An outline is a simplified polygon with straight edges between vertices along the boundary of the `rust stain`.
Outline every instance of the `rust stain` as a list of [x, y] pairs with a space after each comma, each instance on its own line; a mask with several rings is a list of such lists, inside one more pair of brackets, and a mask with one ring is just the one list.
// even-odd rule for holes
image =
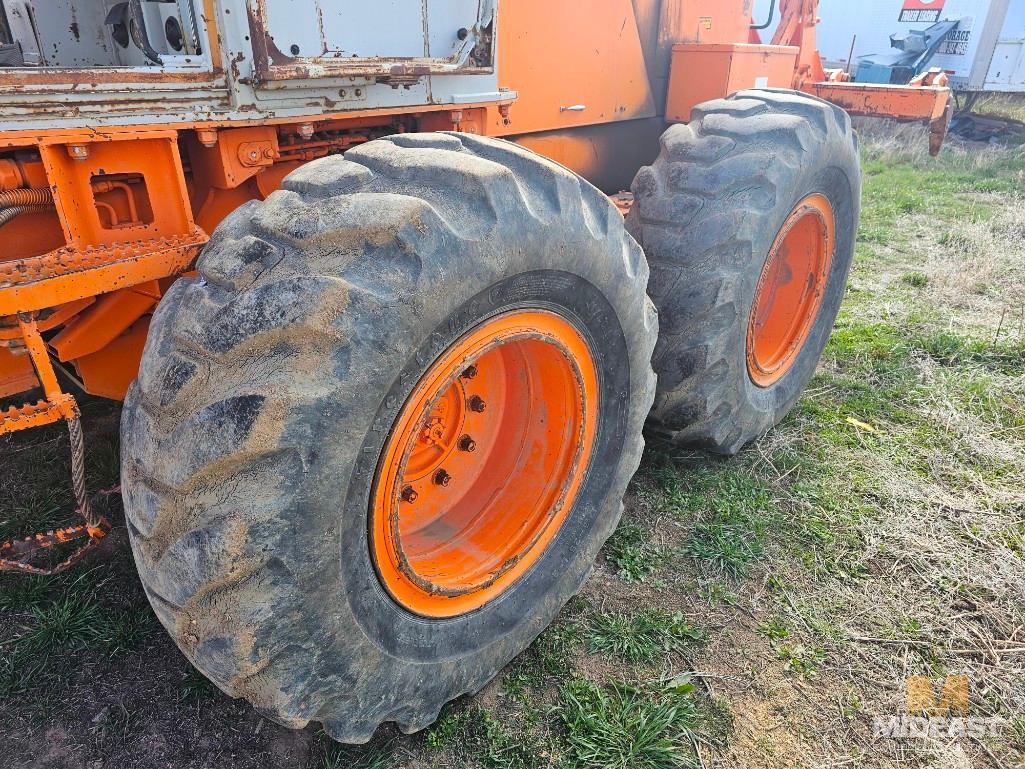
[[102, 84], [138, 83], [209, 84], [215, 81], [224, 74], [223, 69], [216, 65], [213, 70], [202, 72], [150, 71], [97, 69], [93, 68], [27, 71], [23, 69], [0, 70], [0, 87], [11, 86], [18, 88], [30, 85], [69, 85], [73, 87], [82, 85], [95, 87]]

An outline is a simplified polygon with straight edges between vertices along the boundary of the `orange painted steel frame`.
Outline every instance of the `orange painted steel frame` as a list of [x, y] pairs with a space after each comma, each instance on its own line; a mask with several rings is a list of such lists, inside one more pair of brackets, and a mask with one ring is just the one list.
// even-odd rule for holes
[[[418, 130], [458, 130], [485, 133], [485, 122], [502, 123], [501, 105], [466, 106], [458, 109], [426, 107], [398, 112], [345, 114], [237, 127], [223, 123], [178, 125], [156, 129], [112, 128], [85, 133], [79, 130], [55, 131], [34, 140], [7, 135], [0, 142], [19, 148], [0, 165], [10, 186], [53, 190], [53, 207], [24, 214], [3, 226], [0, 256], [0, 397], [8, 397], [39, 386], [39, 378], [24, 354], [25, 343], [13, 325], [3, 320], [24, 314], [49, 333], [48, 346], [61, 363], [70, 363], [87, 391], [119, 400], [136, 374], [152, 311], [173, 279], [190, 267], [219, 220], [248, 200], [264, 198], [279, 187], [282, 178], [303, 163], [387, 133]], [[33, 407], [0, 413], [0, 434], [23, 428]]]
[[[0, 189], [50, 189], [54, 205], [30, 210], [0, 228], [0, 399], [39, 386], [39, 376], [26, 354], [27, 343], [19, 317], [29, 319], [59, 362], [70, 365], [88, 392], [120, 399], [136, 374], [151, 312], [170, 283], [191, 266], [213, 228], [240, 204], [270, 195], [286, 174], [303, 163], [391, 132], [453, 130], [509, 137], [561, 161], [613, 191], [654, 155], [669, 99], [673, 116], [685, 117], [689, 104], [753, 85], [765, 67], [769, 85], [796, 86], [861, 111], [884, 111], [899, 117], [941, 119], [950, 94], [944, 88], [886, 89], [827, 80], [813, 43], [817, 0], [783, 0], [781, 22], [773, 46], [748, 46], [753, 0], [606, 0], [582, 10], [577, 0], [513, 0], [499, 4], [499, 81], [518, 93], [517, 102], [397, 108], [236, 121], [220, 120], [88, 129], [28, 130], [0, 133]], [[0, 435], [38, 420], [36, 405], [0, 413]], [[31, 83], [61, 83], [62, 72], [4, 73]], [[216, 29], [210, 30], [215, 76], [230, 76], [218, 67]], [[113, 83], [127, 72], [87, 73]], [[53, 373], [48, 358], [36, 362]], [[166, 79], [194, 76], [169, 72]]]

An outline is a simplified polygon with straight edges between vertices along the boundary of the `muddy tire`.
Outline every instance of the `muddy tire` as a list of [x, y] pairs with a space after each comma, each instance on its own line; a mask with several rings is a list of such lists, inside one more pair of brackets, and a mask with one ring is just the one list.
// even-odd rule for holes
[[[540, 633], [581, 586], [600, 547], [617, 525], [627, 483], [640, 463], [642, 426], [655, 393], [650, 358], [657, 334], [656, 314], [645, 294], [648, 272], [642, 253], [608, 199], [573, 174], [513, 144], [461, 134], [421, 134], [376, 140], [337, 158], [317, 160], [292, 173], [268, 200], [246, 204], [220, 225], [199, 260], [200, 279], [177, 282], [155, 312], [139, 375], [126, 400], [122, 425], [123, 494], [133, 550], [147, 594], [162, 623], [195, 666], [231, 696], [244, 697], [270, 718], [296, 729], [316, 720], [338, 741], [364, 743], [382, 722], [394, 721], [407, 733], [429, 726], [447, 701], [478, 690]], [[593, 351], [599, 395], [592, 452], [560, 528], [529, 569], [494, 599], [458, 616], [425, 616], [409, 610], [385, 590], [372, 554], [370, 510], [379, 459], [411, 391], [436, 360], [477, 327], [529, 307], [572, 327]]]
[[[852, 260], [860, 208], [861, 178], [856, 139], [846, 112], [824, 101], [789, 91], [745, 91], [726, 99], [709, 102], [695, 108], [691, 124], [673, 126], [663, 135], [660, 158], [639, 172], [632, 186], [635, 202], [626, 226], [643, 247], [651, 270], [649, 291], [660, 315], [660, 335], [654, 359], [659, 386], [648, 429], [678, 444], [731, 455], [778, 423], [790, 411], [814, 372], [838, 314]], [[821, 219], [824, 245], [811, 273], [821, 272], [805, 293], [794, 292], [790, 309], [780, 300], [774, 308], [768, 287], [775, 278], [781, 296], [809, 275], [791, 269], [789, 285], [780, 277], [791, 268], [781, 261], [791, 235], [805, 228], [809, 239]], [[808, 220], [797, 215], [806, 209]]]

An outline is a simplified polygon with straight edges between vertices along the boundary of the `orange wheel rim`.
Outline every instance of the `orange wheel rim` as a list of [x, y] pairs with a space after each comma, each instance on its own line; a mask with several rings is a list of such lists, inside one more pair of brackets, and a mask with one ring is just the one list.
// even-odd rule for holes
[[824, 298], [835, 242], [835, 221], [831, 203], [821, 194], [813, 194], [800, 202], [788, 217], [773, 244], [758, 282], [753, 310], [749, 322], [747, 346], [748, 369], [752, 381], [759, 386], [768, 387], [781, 379], [790, 370], [809, 336]]
[[596, 432], [598, 401], [597, 371], [587, 341], [569, 321], [547, 310], [521, 310], [500, 315], [476, 327], [451, 346], [425, 373], [401, 409], [381, 457], [373, 490], [370, 529], [372, 554], [380, 580], [397, 603], [420, 616], [449, 617], [473, 611], [500, 595], [531, 568], [560, 530], [578, 492], [592, 452]]

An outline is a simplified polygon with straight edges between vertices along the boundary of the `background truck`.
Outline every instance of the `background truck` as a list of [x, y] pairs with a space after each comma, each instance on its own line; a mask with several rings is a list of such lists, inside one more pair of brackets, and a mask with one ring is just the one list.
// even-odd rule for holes
[[583, 8], [573, 0], [330, 2], [323, 0], [127, 0], [3, 0], [0, 82], [0, 390], [0, 435], [64, 420], [70, 427], [75, 492], [84, 524], [0, 545], [0, 566], [32, 574], [66, 570], [100, 541], [111, 525], [89, 504], [76, 399], [65, 387], [123, 400], [122, 487], [126, 524], [142, 581], [156, 614], [191, 661], [219, 687], [290, 727], [316, 720], [338, 741], [365, 741], [384, 720], [411, 732], [432, 723], [445, 701], [478, 689], [538, 635], [583, 582], [601, 545], [616, 527], [627, 483], [640, 462], [643, 428], [677, 443], [731, 454], [786, 415], [813, 373], [842, 299], [858, 222], [860, 179], [855, 137], [844, 109], [927, 121], [938, 151], [949, 113], [949, 91], [939, 83], [913, 88], [853, 85], [822, 67], [815, 45], [816, 2], [783, 2], [772, 45], [761, 44], [750, 1], [610, 0]]

